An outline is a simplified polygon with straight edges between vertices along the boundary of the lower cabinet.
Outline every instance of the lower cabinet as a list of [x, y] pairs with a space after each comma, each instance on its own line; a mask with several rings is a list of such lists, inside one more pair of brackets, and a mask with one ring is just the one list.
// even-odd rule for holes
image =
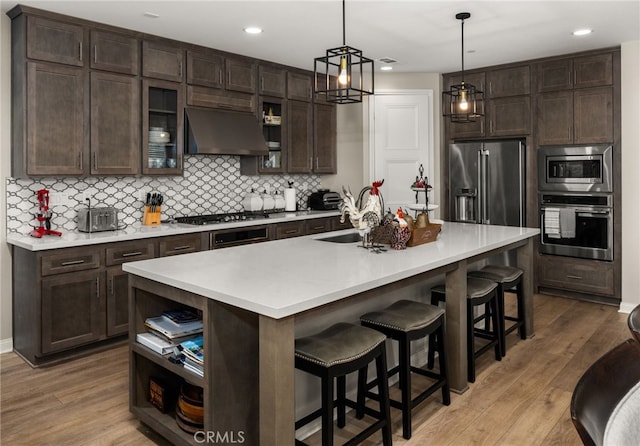
[[615, 297], [614, 280], [614, 266], [613, 262], [589, 260], [560, 256], [546, 255], [540, 255], [538, 260], [538, 286], [542, 288], [609, 297]]
[[96, 341], [104, 337], [104, 293], [100, 287], [104, 287], [103, 272], [90, 270], [76, 273], [56, 275], [44, 278], [41, 285], [42, 295], [42, 353], [52, 353]]
[[109, 343], [121, 341], [128, 332], [128, 274], [122, 271], [121, 265], [126, 262], [153, 258], [159, 255], [173, 255], [200, 250], [201, 234], [190, 234], [89, 246], [35, 252], [16, 247], [13, 252], [13, 334], [14, 350], [33, 366], [51, 363]]

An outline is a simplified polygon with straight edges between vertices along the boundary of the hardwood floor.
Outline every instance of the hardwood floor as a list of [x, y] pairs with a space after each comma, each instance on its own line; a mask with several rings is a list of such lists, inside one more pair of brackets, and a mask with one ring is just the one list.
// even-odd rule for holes
[[[413, 437], [407, 441], [401, 437], [400, 412], [392, 408], [394, 423], [394, 445], [581, 445], [570, 419], [569, 405], [574, 385], [585, 369], [604, 353], [631, 336], [626, 324], [627, 315], [619, 313], [616, 307], [536, 294], [534, 324], [536, 333], [533, 338], [522, 341], [513, 333], [508, 338], [507, 356], [500, 362], [494, 361], [491, 352], [478, 359], [477, 381], [462, 395], [452, 393], [450, 407], [442, 406], [439, 393], [429, 398], [414, 410]], [[128, 358], [126, 345], [48, 368], [32, 369], [14, 353], [0, 354], [0, 445], [143, 445], [164, 444], [163, 440], [147, 431], [128, 411]], [[343, 433], [348, 435], [362, 425], [349, 416]], [[367, 445], [380, 445], [379, 434], [375, 434]], [[312, 445], [319, 444], [319, 436], [315, 435], [308, 440]]]

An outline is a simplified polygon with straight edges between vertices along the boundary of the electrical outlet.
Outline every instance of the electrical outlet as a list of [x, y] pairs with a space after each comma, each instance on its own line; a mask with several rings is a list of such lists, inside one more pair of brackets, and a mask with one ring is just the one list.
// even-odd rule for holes
[[146, 197], [147, 191], [143, 190], [144, 189], [140, 189], [136, 192], [138, 192], [138, 196], [137, 197], [138, 201], [145, 202], [146, 202]]
[[64, 206], [68, 205], [68, 193], [56, 192], [51, 192], [49, 195], [49, 203], [52, 207], [53, 206], [57, 205]]
[[93, 194], [91, 191], [87, 190], [82, 192], [82, 204], [88, 204], [88, 200], [92, 200], [93, 198]]

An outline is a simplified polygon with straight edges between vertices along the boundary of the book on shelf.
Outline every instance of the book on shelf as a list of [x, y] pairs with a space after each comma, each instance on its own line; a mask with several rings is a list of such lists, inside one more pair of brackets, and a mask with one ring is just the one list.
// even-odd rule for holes
[[180, 344], [177, 342], [171, 342], [158, 336], [154, 334], [149, 332], [139, 333], [136, 336], [136, 341], [141, 344], [155, 352], [164, 355], [169, 354], [173, 352], [175, 347]]
[[184, 369], [189, 371], [201, 377], [204, 377], [204, 371], [202, 366], [197, 367], [199, 366], [193, 364], [186, 361], [184, 355], [181, 361]]
[[196, 313], [190, 310], [184, 309], [186, 310], [168, 310], [163, 312], [162, 316], [169, 321], [179, 326], [183, 324], [189, 323], [201, 320]]
[[174, 339], [194, 334], [200, 334], [203, 330], [203, 325], [201, 320], [178, 324], [176, 324], [162, 316], [149, 318], [144, 321], [146, 326], [162, 334], [170, 339]]
[[177, 347], [183, 354], [186, 357], [199, 364], [203, 364], [204, 358], [203, 342], [203, 338], [201, 335], [192, 339], [181, 342]]

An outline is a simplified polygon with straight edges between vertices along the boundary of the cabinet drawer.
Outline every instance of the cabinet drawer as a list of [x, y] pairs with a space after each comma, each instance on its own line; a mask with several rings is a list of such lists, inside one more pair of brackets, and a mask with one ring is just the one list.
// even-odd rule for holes
[[320, 219], [306, 220], [306, 234], [316, 234], [331, 231], [331, 220], [328, 218], [322, 218]]
[[159, 257], [195, 252], [201, 251], [201, 238], [200, 234], [191, 234], [189, 235], [165, 237], [159, 240]]
[[284, 223], [276, 224], [276, 239], [281, 239], [300, 236], [305, 235], [305, 221], [301, 221], [297, 222]]
[[41, 264], [42, 276], [52, 275], [85, 270], [99, 268], [102, 262], [102, 251], [88, 248], [72, 248], [70, 249], [56, 250], [41, 256]]
[[126, 262], [149, 259], [153, 258], [155, 255], [155, 244], [153, 240], [145, 240], [127, 243], [119, 243], [106, 248], [106, 266], [119, 265]]
[[591, 293], [603, 295], [613, 296], [614, 290], [613, 263], [605, 262], [574, 259], [558, 256], [541, 256], [539, 264], [539, 285], [581, 292]]

